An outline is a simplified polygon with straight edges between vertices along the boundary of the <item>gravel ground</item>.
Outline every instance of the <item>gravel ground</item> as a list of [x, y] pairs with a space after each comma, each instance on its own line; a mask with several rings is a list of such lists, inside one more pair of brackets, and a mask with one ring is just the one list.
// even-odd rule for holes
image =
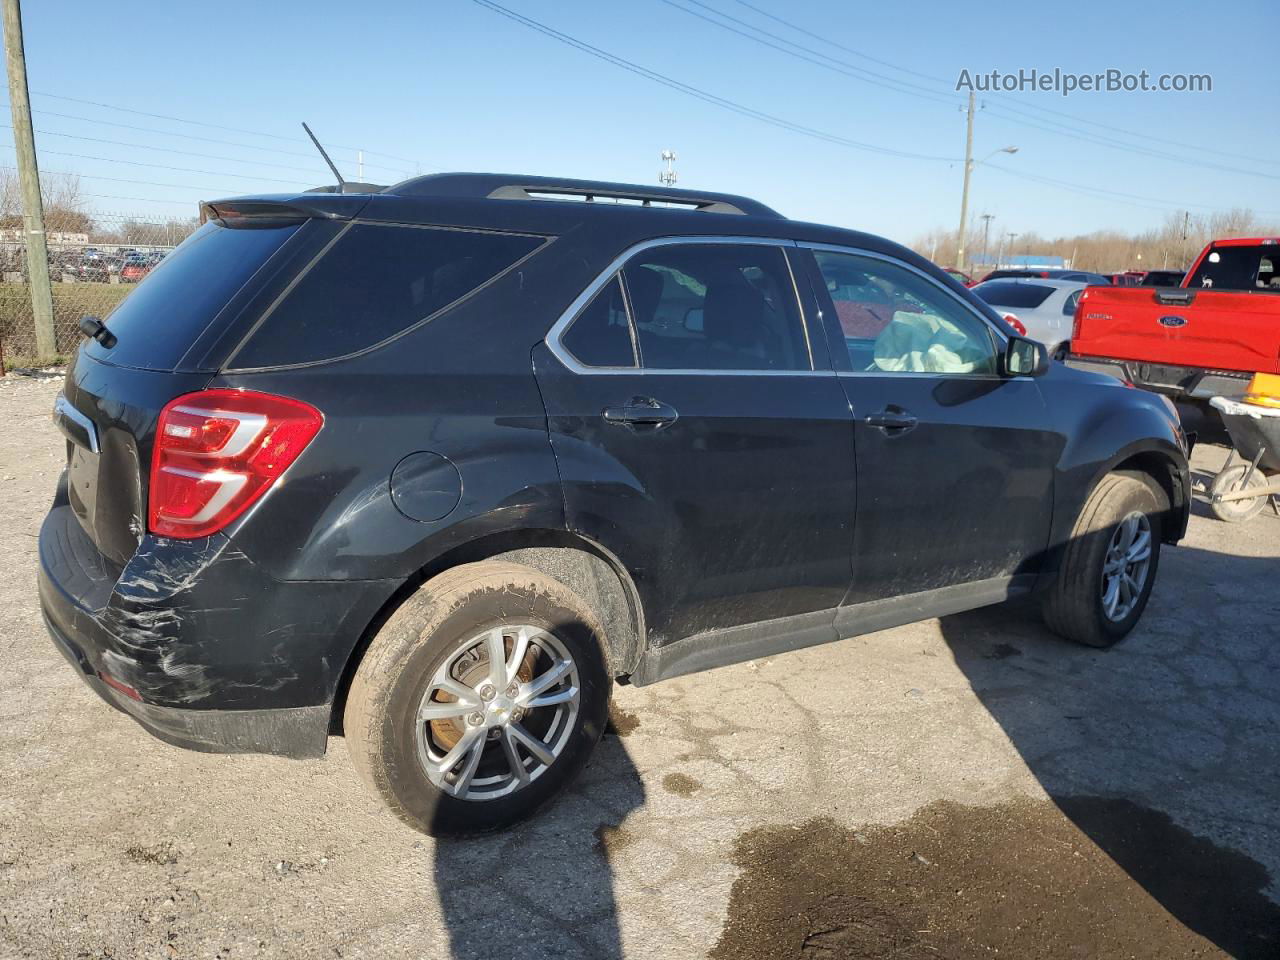
[[[1026, 606], [986, 609], [639, 689], [617, 689], [613, 730], [573, 791], [525, 829], [477, 841], [438, 843], [401, 827], [358, 783], [339, 739], [323, 761], [199, 755], [163, 745], [98, 700], [73, 674], [44, 635], [35, 594], [36, 535], [64, 455], [48, 417], [57, 380], [0, 379], [0, 659], [0, 958], [424, 957], [879, 957], [1280, 956], [1280, 520], [1269, 512], [1240, 527], [1215, 522], [1200, 505], [1184, 545], [1166, 552], [1155, 593], [1141, 627], [1115, 651], [1097, 652], [1055, 641]], [[1202, 476], [1220, 465], [1226, 451], [1202, 447], [1194, 461]]]

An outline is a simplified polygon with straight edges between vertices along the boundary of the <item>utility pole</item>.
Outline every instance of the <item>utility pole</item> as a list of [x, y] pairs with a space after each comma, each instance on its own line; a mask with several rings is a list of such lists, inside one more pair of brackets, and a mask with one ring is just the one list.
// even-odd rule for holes
[[1015, 250], [1014, 243], [1019, 234], [1015, 232], [1009, 232], [1007, 235], [1009, 243], [1009, 248], [1012, 257], [1014, 255], [1013, 251]]
[[1182, 232], [1180, 249], [1180, 253], [1184, 266], [1187, 262], [1186, 241], [1187, 241], [1189, 232], [1189, 211], [1184, 211], [1183, 225]]
[[956, 262], [956, 269], [961, 271], [965, 270], [965, 256], [967, 219], [970, 179], [972, 171], [973, 130], [975, 107], [975, 95], [971, 89], [968, 96], [967, 115], [967, 128], [963, 182], [962, 201], [958, 237], [958, 248]]
[[983, 245], [983, 263], [987, 264], [989, 234], [990, 222], [995, 216], [985, 212], [981, 217], [984, 222]]
[[358, 168], [357, 181], [362, 183], [364, 182], [363, 165], [364, 167], [363, 158], [363, 150], [358, 150], [357, 167]]
[[48, 269], [47, 247], [40, 186], [31, 118], [19, 0], [3, 0], [3, 21], [7, 71], [18, 172], [23, 201], [25, 242], [34, 322], [37, 358], [40, 363], [52, 362], [57, 352], [53, 323], [52, 292]]

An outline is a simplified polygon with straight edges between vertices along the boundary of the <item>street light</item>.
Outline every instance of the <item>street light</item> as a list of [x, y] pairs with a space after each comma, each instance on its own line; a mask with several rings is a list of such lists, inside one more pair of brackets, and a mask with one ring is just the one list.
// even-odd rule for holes
[[972, 112], [973, 106], [971, 99], [964, 175], [963, 182], [962, 203], [958, 239], [958, 247], [956, 269], [963, 271], [965, 267], [965, 253], [968, 203], [971, 173], [977, 165], [987, 162], [999, 153], [1014, 154], [1020, 149], [1016, 146], [1006, 146], [993, 151], [980, 161], [975, 162], [972, 158]]

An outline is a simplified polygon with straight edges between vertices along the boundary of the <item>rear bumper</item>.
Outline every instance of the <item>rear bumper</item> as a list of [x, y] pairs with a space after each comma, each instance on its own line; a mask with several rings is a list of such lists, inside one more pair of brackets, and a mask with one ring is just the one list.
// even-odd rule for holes
[[161, 740], [204, 752], [260, 752], [296, 757], [318, 757], [325, 751], [333, 702], [352, 650], [395, 585], [385, 581], [275, 582], [221, 536], [193, 542], [146, 537], [124, 569], [110, 570], [61, 496], [46, 518], [40, 533], [39, 593], [46, 627], [62, 654], [105, 701], [127, 713]]
[[1164, 394], [1175, 399], [1198, 400], [1207, 401], [1215, 396], [1237, 397], [1244, 393], [1251, 375], [1246, 373], [1142, 363], [1114, 359], [1071, 355], [1067, 360], [1069, 367], [1103, 374], [1127, 381], [1143, 389]]
[[45, 625], [55, 645], [91, 689], [110, 705], [130, 716], [152, 735], [169, 744], [198, 752], [217, 753], [266, 753], [301, 759], [324, 756], [330, 716], [330, 705], [275, 709], [233, 710], [193, 710], [145, 703], [107, 684], [93, 667], [86, 653], [55, 626], [46, 613]]

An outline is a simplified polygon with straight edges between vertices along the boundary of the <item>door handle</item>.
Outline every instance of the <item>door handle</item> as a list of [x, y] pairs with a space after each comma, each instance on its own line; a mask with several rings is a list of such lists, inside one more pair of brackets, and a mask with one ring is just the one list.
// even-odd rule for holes
[[670, 405], [649, 397], [634, 397], [622, 405], [606, 407], [601, 414], [607, 423], [625, 426], [632, 429], [646, 428], [656, 430], [666, 427], [678, 420], [678, 412]]
[[870, 426], [879, 428], [890, 434], [899, 434], [907, 432], [918, 424], [918, 418], [902, 408], [891, 405], [884, 410], [867, 416], [864, 421]]

